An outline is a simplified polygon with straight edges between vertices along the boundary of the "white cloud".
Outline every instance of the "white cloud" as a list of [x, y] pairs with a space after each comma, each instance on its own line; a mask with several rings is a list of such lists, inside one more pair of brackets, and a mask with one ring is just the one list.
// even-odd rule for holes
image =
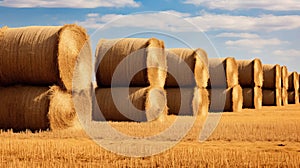
[[202, 29], [207, 30], [212, 30], [210, 29], [217, 30], [219, 29], [224, 30], [229, 30], [250, 31], [270, 31], [285, 30], [289, 30], [293, 29], [300, 28], [300, 16], [298, 15], [275, 16], [273, 15], [262, 15], [257, 17], [243, 16], [222, 15], [208, 14], [203, 14], [205, 15], [187, 18], [189, 20], [202, 28]]
[[273, 52], [274, 55], [278, 56], [293, 57], [297, 57], [295, 56], [300, 57], [300, 50], [290, 49], [288, 50], [277, 50]]
[[4, 1], [0, 1], [0, 6], [10, 7], [21, 8], [43, 7], [48, 8], [86, 8], [107, 7], [127, 7], [125, 6], [132, 7], [140, 7], [139, 3], [138, 3], [133, 0], [80, 0], [76, 1], [72, 0], [25, 0], [27, 1], [21, 0], [2, 0]]
[[233, 41], [231, 40], [225, 42], [226, 45], [232, 47], [239, 47], [248, 48], [261, 49], [265, 47], [266, 46], [276, 46], [287, 43], [289, 42], [278, 40], [280, 39], [275, 38], [267, 39], [257, 38], [255, 39], [242, 39]]
[[109, 26], [114, 27], [139, 27], [160, 29], [164, 30], [177, 32], [190, 31], [199, 31], [198, 29], [190, 24], [188, 23], [192, 23], [200, 29], [204, 31], [216, 30], [245, 31], [263, 31], [268, 32], [282, 30], [290, 30], [300, 28], [300, 15], [287, 15], [283, 16], [267, 15], [262, 15], [257, 17], [224, 15], [212, 14], [205, 13], [199, 16], [192, 16], [186, 13], [182, 13], [174, 11], [160, 11], [162, 12], [150, 13], [145, 13], [122, 15], [111, 14], [95, 17], [89, 17], [84, 21], [77, 22], [88, 28], [98, 28], [116, 19], [120, 19], [115, 22], [110, 24]]
[[87, 14], [87, 17], [99, 17], [99, 14], [97, 13], [91, 13]]
[[242, 38], [246, 38], [250, 39], [255, 38], [259, 38], [260, 36], [256, 34], [248, 33], [222, 33], [215, 36], [218, 37], [229, 37]]
[[205, 6], [212, 9], [223, 9], [227, 10], [248, 9], [261, 9], [277, 11], [283, 11], [300, 10], [300, 1], [298, 0], [186, 0], [182, 3], [188, 4], [192, 4], [197, 6], [202, 5], [200, 6]]

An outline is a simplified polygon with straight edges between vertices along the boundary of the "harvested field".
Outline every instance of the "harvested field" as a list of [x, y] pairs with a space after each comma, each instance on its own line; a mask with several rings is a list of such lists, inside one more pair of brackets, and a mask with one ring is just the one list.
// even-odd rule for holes
[[[300, 117], [299, 113], [300, 109], [300, 105], [288, 105], [281, 107], [263, 107], [261, 110], [245, 109], [240, 113], [223, 113], [220, 121], [217, 127], [211, 136], [206, 141], [201, 143], [197, 140], [202, 124], [201, 119], [197, 119], [195, 125], [184, 139], [174, 147], [158, 155], [147, 157], [137, 158], [133, 158], [117, 155], [106, 150], [98, 146], [81, 131], [64, 131], [32, 133], [30, 132], [19, 133], [5, 132], [0, 132], [0, 166], [3, 167], [72, 167], [119, 167], [123, 166], [140, 167], [155, 167], [160, 166], [175, 167], [179, 166], [186, 167], [247, 167], [251, 166], [256, 167], [300, 167]], [[160, 123], [144, 123], [118, 122], [108, 122], [114, 128], [126, 134], [143, 136], [152, 134], [151, 132], [162, 131], [165, 127], [159, 127]], [[176, 116], [168, 116], [167, 122], [162, 125], [172, 124]], [[113, 141], [113, 145], [117, 145], [120, 141]]]

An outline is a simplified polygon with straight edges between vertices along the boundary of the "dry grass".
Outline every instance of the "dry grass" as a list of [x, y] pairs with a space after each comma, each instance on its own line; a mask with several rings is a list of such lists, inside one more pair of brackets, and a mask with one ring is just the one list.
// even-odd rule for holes
[[[282, 107], [264, 107], [260, 110], [255, 110], [245, 109], [240, 113], [223, 113], [219, 124], [215, 131], [209, 139], [202, 143], [197, 140], [202, 123], [200, 118], [197, 119], [195, 125], [186, 137], [177, 145], [173, 148], [158, 155], [140, 158], [133, 158], [117, 155], [103, 149], [97, 145], [84, 134], [86, 133], [79, 131], [65, 131], [33, 133], [29, 132], [18, 133], [6, 132], [0, 132], [0, 167], [89, 167], [159, 167], [261, 167], [300, 167], [300, 105], [289, 105]], [[160, 127], [160, 122], [144, 123], [124, 123], [110, 122], [110, 124], [120, 131], [132, 135], [147, 136], [162, 130], [174, 122], [176, 116], [169, 116], [167, 122]], [[191, 120], [187, 116], [186, 121]]]

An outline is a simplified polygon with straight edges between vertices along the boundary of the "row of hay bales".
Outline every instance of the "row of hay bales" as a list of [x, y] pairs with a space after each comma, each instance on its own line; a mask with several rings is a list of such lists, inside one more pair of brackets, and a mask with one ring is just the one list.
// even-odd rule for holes
[[[67, 25], [63, 26], [51, 26], [43, 27], [37, 26], [17, 28], [12, 28], [4, 27], [0, 29], [0, 126], [1, 129], [13, 129], [17, 131], [28, 129], [33, 130], [58, 129], [70, 127], [74, 126], [76, 119], [76, 114], [72, 98], [72, 92], [78, 89], [83, 89], [88, 88], [92, 79], [91, 56], [91, 52], [88, 35], [84, 29], [75, 25]], [[81, 69], [76, 71], [77, 67]], [[75, 74], [77, 78], [73, 78]]]
[[[208, 58], [207, 53], [200, 48], [196, 49], [181, 48], [165, 49], [164, 42], [155, 38], [145, 38], [101, 39], [98, 44], [95, 55], [95, 65], [92, 64], [92, 54], [89, 42], [89, 38], [84, 29], [76, 25], [12, 28], [0, 28], [0, 128], [19, 130], [29, 129], [34, 130], [51, 128], [56, 129], [70, 127], [77, 125], [76, 113], [73, 101], [72, 94], [85, 90], [94, 90], [97, 103], [100, 111], [93, 110], [92, 119], [96, 121], [110, 120], [119, 121], [149, 121], [161, 119], [167, 114], [184, 115], [207, 115], [208, 111], [215, 112], [231, 111], [236, 112], [244, 108], [259, 108], [270, 105], [276, 106], [299, 102], [299, 75], [295, 72], [288, 74], [286, 66], [272, 65], [263, 65], [259, 59], [249, 60], [236, 60], [232, 57], [224, 58]], [[91, 88], [93, 67], [95, 67], [96, 84]]]

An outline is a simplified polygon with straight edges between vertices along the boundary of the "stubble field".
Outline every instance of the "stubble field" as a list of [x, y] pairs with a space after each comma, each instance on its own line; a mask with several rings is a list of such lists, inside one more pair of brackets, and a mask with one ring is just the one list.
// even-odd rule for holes
[[[199, 142], [199, 133], [203, 125], [203, 118], [197, 118], [193, 127], [180, 143], [179, 143], [172, 148], [160, 154], [148, 157], [128, 157], [115, 154], [100, 147], [82, 131], [78, 130], [70, 130], [51, 132], [44, 132], [34, 133], [28, 132], [14, 133], [10, 131], [0, 131], [0, 167], [113, 167], [127, 167], [131, 166], [138, 167], [300, 167], [300, 105], [289, 105], [284, 107], [264, 107], [260, 110], [243, 109], [241, 113], [223, 113], [219, 123], [212, 135], [204, 142]], [[176, 116], [169, 116], [164, 123], [157, 122], [149, 123], [124, 123], [110, 122], [110, 125], [119, 131], [129, 135], [143, 137], [155, 134], [162, 131], [170, 126], [175, 120]], [[173, 140], [165, 139], [166, 142]], [[113, 140], [111, 146], [115, 145]], [[114, 141], [118, 144], [121, 141]]]

